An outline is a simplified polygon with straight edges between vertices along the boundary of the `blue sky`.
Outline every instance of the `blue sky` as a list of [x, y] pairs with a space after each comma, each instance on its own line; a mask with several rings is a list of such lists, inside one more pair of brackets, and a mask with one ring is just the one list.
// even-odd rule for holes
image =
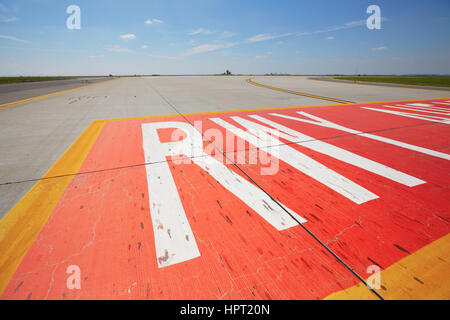
[[[417, 0], [374, 0], [316, 1], [288, 0], [271, 1], [261, 0], [182, 0], [143, 1], [91, 0], [0, 0], [0, 75], [87, 75], [116, 74], [202, 74], [221, 73], [228, 69], [235, 73], [253, 73], [332, 74], [336, 73], [397, 74], [423, 73], [450, 74], [450, 0], [421, 1]], [[373, 3], [381, 8], [382, 30], [369, 30], [364, 21], [370, 16], [365, 11]], [[73, 3], [81, 8], [81, 30], [68, 30], [66, 8]]]

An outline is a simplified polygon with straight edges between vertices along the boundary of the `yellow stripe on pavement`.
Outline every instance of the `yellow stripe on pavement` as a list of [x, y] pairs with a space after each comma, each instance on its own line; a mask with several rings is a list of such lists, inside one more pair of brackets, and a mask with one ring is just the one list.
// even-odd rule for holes
[[[386, 299], [399, 300], [446, 300], [450, 299], [450, 233], [395, 263], [384, 270], [380, 272], [381, 289], [376, 290]], [[360, 283], [359, 284], [347, 289], [332, 294], [325, 298], [329, 300], [365, 300], [374, 299], [374, 295], [368, 291], [364, 284]]]
[[60, 91], [47, 94], [34, 97], [26, 99], [16, 101], [0, 105], [0, 110], [19, 105], [38, 100], [61, 94], [74, 91], [85, 88], [93, 86], [99, 84], [119, 79], [120, 78], [115, 78], [117, 79], [114, 79], [98, 82], [83, 86], [75, 88]]
[[332, 101], [345, 104], [351, 104], [352, 102], [337, 99], [319, 96], [315, 95], [307, 94], [289, 90], [273, 87], [266, 85], [261, 84], [254, 82], [249, 78], [247, 81], [248, 83], [266, 88], [283, 92], [299, 95], [312, 98], [324, 100]]
[[48, 171], [4, 217], [0, 222], [0, 295], [1, 295], [27, 252], [46, 223], [60, 199], [65, 190], [74, 177], [74, 175], [65, 176], [57, 178], [50, 178], [56, 176], [67, 175], [67, 173], [77, 173], [105, 124], [105, 121], [94, 121]]

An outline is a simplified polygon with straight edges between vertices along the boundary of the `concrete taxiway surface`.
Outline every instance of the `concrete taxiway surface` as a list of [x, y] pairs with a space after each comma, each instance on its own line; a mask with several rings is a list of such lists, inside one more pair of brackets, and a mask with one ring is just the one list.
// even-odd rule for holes
[[401, 88], [420, 89], [432, 90], [443, 91], [450, 91], [450, 88], [446, 87], [427, 86], [409, 85], [404, 84], [390, 83], [362, 81], [354, 82], [356, 81], [337, 79], [335, 77], [321, 76], [319, 77], [310, 77], [307, 79], [313, 80], [326, 81], [338, 83], [350, 84], [355, 85], [355, 84], [362, 85], [376, 86], [389, 87]]
[[107, 80], [110, 78], [103, 78], [81, 78], [61, 80], [17, 83], [5, 84], [0, 85], [0, 105], [5, 104], [19, 100], [21, 100], [52, 93], [72, 89]]
[[449, 96], [449, 91], [439, 91], [431, 89], [415, 89], [373, 85], [330, 82], [309, 79], [308, 77], [258, 77], [254, 80], [259, 83], [283, 89], [309, 93], [310, 94], [322, 95], [328, 97], [356, 102], [396, 101], [401, 100], [435, 98], [445, 98]]
[[[448, 172], [449, 135], [447, 120], [450, 105], [448, 92], [322, 82], [300, 77], [255, 77], [253, 81], [266, 86], [285, 90], [274, 90], [248, 83], [246, 77], [193, 77], [162, 77], [122, 78], [0, 109], [0, 209], [4, 237], [0, 247], [5, 249], [0, 258], [3, 298], [87, 298], [290, 298], [323, 298], [335, 293], [339, 296], [377, 298], [354, 274], [366, 276], [367, 260], [371, 265], [392, 266], [385, 279], [400, 279], [397, 261], [409, 258], [408, 265], [416, 266], [420, 257], [441, 257], [442, 244], [434, 241], [448, 234], [448, 203], [442, 199], [447, 187], [444, 172]], [[261, 164], [245, 165], [242, 173], [228, 163], [229, 171], [200, 161], [195, 163], [208, 172], [207, 176], [187, 164], [174, 164], [170, 170], [178, 188], [152, 199], [160, 190], [151, 181], [171, 188], [172, 184], [160, 173], [170, 168], [158, 168], [166, 159], [154, 158], [154, 143], [171, 141], [171, 128], [157, 123], [201, 121], [214, 132], [230, 132], [248, 142], [228, 152], [237, 158], [254, 139], [226, 123], [235, 113], [245, 118], [255, 114], [272, 121], [282, 118], [287, 129], [309, 134], [298, 136], [303, 142], [313, 138], [330, 144], [313, 143], [305, 147], [324, 153], [324, 157], [306, 152], [310, 157], [296, 158], [304, 146], [284, 150], [283, 169], [270, 179], [259, 175]], [[387, 101], [383, 103], [306, 108], [310, 115], [343, 125], [351, 137], [341, 138], [332, 126], [307, 127], [291, 118], [303, 108], [286, 109], [282, 108], [338, 104], [311, 95], [362, 103]], [[79, 265], [93, 275], [85, 278], [88, 291], [70, 293], [64, 289], [67, 263]], [[152, 201], [170, 203], [168, 214], [185, 209], [188, 220], [150, 217]], [[363, 174], [326, 156], [331, 155], [384, 177]], [[382, 137], [368, 137], [388, 144], [358, 140], [363, 132], [385, 132]], [[315, 179], [336, 191], [339, 196], [302, 175], [292, 171], [292, 167], [303, 170]], [[338, 169], [323, 176], [321, 167], [312, 158]], [[389, 287], [389, 297], [402, 297], [396, 283]], [[270, 216], [279, 201], [294, 211], [276, 210], [278, 216]], [[160, 129], [158, 142], [145, 144], [153, 139], [151, 128]], [[121, 262], [128, 259], [126, 270], [110, 252], [114, 246]], [[318, 239], [296, 226], [291, 218], [307, 227]], [[344, 150], [350, 150], [386, 165], [365, 160]], [[225, 189], [240, 196], [242, 202], [233, 202]], [[92, 263], [100, 252], [106, 252], [98, 263]], [[416, 293], [420, 291], [407, 279], [408, 287]], [[408, 218], [419, 222], [399, 229], [399, 225], [411, 223]], [[388, 217], [379, 221], [379, 212], [388, 212]], [[170, 199], [178, 190], [182, 201]], [[432, 285], [436, 290], [441, 298], [448, 294]], [[253, 201], [253, 197], [263, 199], [261, 207]], [[278, 197], [267, 198], [260, 189]], [[408, 206], [408, 215], [402, 214], [402, 206]], [[376, 247], [377, 252], [358, 252]], [[301, 92], [310, 96], [293, 94], [285, 91]], [[112, 268], [108, 274], [103, 271], [105, 265]], [[384, 249], [380, 242], [389, 243], [389, 249]], [[192, 158], [209, 158], [193, 153]], [[261, 108], [257, 111], [228, 112]], [[408, 204], [396, 203], [407, 197]], [[173, 230], [184, 232], [181, 239]], [[449, 270], [447, 263], [438, 270]], [[343, 175], [363, 185], [354, 184]], [[299, 274], [294, 268], [309, 272]], [[237, 212], [247, 212], [243, 218]], [[114, 209], [113, 216], [105, 213]]]

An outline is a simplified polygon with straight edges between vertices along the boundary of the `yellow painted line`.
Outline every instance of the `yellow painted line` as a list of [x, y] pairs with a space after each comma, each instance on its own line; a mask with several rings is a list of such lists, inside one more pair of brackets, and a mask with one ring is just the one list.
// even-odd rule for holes
[[[0, 223], [0, 296], [14, 274], [26, 253], [33, 243], [41, 230], [46, 223], [66, 188], [72, 180], [74, 176], [66, 176], [59, 178], [39, 180], [27, 193], [3, 218]], [[94, 121], [48, 171], [43, 177], [44, 178], [59, 176], [71, 172], [77, 173], [106, 122], [104, 121]]]
[[[378, 290], [385, 299], [400, 300], [446, 300], [450, 299], [450, 234], [448, 234], [395, 263], [381, 272], [380, 279], [382, 288]], [[324, 299], [339, 300], [373, 299], [373, 295], [367, 289], [364, 284], [361, 283], [348, 289], [334, 293]]]
[[[334, 80], [338, 80], [338, 81], [327, 81], [329, 82], [339, 83], [351, 85], [356, 85], [354, 84], [363, 85], [367, 85], [378, 86], [388, 88], [399, 89], [403, 89], [418, 90], [440, 92], [438, 91], [445, 92], [446, 90], [429, 89], [423, 88], [418, 88], [394, 86], [389, 86], [382, 83], [377, 82], [361, 81], [355, 83], [339, 81], [339, 78]], [[319, 81], [326, 81], [328, 80], [321, 80], [317, 79], [307, 78], [308, 80]], [[403, 84], [397, 83], [391, 83], [393, 84], [397, 84], [401, 85]], [[350, 80], [344, 80], [347, 81], [352, 81]], [[445, 88], [443, 87], [438, 87], [441, 88]]]
[[78, 90], [86, 88], [103, 83], [109, 82], [110, 81], [120, 79], [118, 78], [114, 78], [116, 79], [112, 79], [98, 82], [79, 87], [60, 91], [55, 92], [30, 98], [16, 101], [0, 105], [0, 110], [19, 105], [46, 98], [61, 94]]
[[247, 82], [251, 84], [266, 88], [283, 92], [299, 95], [312, 98], [326, 100], [332, 101], [345, 104], [351, 104], [352, 102], [336, 99], [320, 96], [302, 93], [294, 91], [273, 87], [266, 85], [261, 84], [254, 82], [253, 82], [250, 77], [248, 80], [247, 78]]
[[[305, 108], [328, 107], [350, 106], [355, 105], [368, 105], [384, 103], [388, 104], [397, 103], [415, 102], [432, 101], [448, 100], [450, 98], [438, 98], [436, 99], [416, 99], [393, 101], [365, 102], [350, 103], [344, 104], [333, 104], [319, 105], [299, 106], [277, 107], [276, 108], [270, 107], [261, 108], [241, 109], [228, 110], [214, 111], [201, 112], [193, 113], [187, 113], [181, 114], [184, 116], [192, 116], [214, 114], [236, 113], [243, 112], [250, 112], [255, 111], [255, 112], [267, 110], [267, 111], [292, 109]], [[101, 121], [115, 121], [134, 120], [149, 119], [156, 118], [173, 117], [177, 117], [182, 116], [179, 114], [169, 114], [167, 115], [160, 115], [137, 117], [122, 118], [108, 119], [104, 119]]]

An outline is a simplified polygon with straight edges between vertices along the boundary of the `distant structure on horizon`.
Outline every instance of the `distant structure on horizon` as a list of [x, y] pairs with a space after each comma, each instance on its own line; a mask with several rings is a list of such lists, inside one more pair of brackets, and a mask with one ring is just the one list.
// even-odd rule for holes
[[264, 75], [269, 76], [288, 76], [292, 74], [287, 73], [267, 73]]

